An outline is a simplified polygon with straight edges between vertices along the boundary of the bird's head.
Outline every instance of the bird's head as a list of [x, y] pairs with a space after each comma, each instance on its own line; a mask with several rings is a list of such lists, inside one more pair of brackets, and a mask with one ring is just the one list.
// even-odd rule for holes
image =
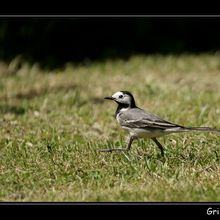
[[126, 91], [119, 91], [115, 93], [111, 96], [107, 97], [104, 98], [106, 99], [113, 100], [119, 104], [119, 105], [121, 104], [122, 105], [126, 105], [132, 108], [132, 107], [136, 107], [135, 101], [133, 96], [130, 92]]

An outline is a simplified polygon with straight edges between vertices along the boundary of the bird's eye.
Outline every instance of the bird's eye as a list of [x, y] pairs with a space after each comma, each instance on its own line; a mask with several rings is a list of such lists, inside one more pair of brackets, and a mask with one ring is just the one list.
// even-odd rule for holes
[[119, 98], [123, 98], [123, 95], [120, 95]]

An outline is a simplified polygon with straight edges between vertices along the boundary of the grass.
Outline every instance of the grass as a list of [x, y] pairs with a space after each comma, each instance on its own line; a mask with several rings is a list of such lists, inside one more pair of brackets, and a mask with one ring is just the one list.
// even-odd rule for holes
[[36, 64], [31, 66], [26, 63], [18, 65], [16, 58], [8, 64], [0, 62], [0, 122], [1, 126], [0, 145], [0, 201], [115, 201], [119, 202], [128, 201], [143, 201], [147, 202], [162, 201], [220, 201], [220, 142], [219, 135], [215, 133], [204, 133], [200, 132], [169, 135], [159, 139], [166, 149], [164, 158], [160, 157], [160, 152], [154, 143], [150, 140], [145, 140], [134, 141], [131, 151], [125, 153], [121, 152], [105, 153], [97, 152], [95, 149], [126, 146], [126, 139], [127, 133], [120, 128], [113, 116], [117, 105], [102, 98], [120, 90], [129, 90], [134, 94], [138, 106], [173, 122], [189, 126], [207, 126], [220, 128], [220, 54], [204, 54], [196, 55], [184, 54], [178, 56], [170, 55], [134, 56], [125, 61], [121, 60], [100, 62], [95, 62], [85, 66], [81, 65], [76, 66], [69, 63], [64, 68], [51, 71], [43, 70]]

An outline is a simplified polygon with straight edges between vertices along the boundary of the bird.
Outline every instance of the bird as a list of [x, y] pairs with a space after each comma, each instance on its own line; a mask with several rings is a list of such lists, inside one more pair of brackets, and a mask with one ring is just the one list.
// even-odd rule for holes
[[129, 135], [129, 139], [128, 143], [127, 148], [119, 148], [101, 149], [97, 149], [102, 152], [123, 151], [130, 151], [133, 141], [139, 139], [139, 138], [150, 139], [157, 145], [160, 151], [162, 156], [164, 156], [164, 148], [161, 143], [157, 139], [157, 138], [168, 134], [175, 133], [196, 131], [211, 132], [220, 132], [220, 130], [208, 127], [188, 127], [176, 124], [163, 119], [156, 115], [146, 111], [136, 106], [136, 103], [134, 97], [131, 92], [127, 91], [117, 91], [112, 96], [104, 97], [104, 99], [111, 100], [115, 101], [118, 105], [115, 113], [115, 117], [119, 124], [122, 128], [128, 131]]

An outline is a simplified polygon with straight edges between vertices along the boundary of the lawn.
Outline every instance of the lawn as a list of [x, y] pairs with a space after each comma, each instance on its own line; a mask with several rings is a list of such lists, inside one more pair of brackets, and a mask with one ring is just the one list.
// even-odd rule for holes
[[150, 140], [142, 140], [134, 141], [130, 152], [115, 152], [109, 153], [99, 152], [95, 149], [114, 147], [126, 147], [127, 133], [120, 128], [113, 116], [116, 108], [116, 104], [103, 99], [117, 91], [126, 90], [132, 92], [139, 107], [158, 115], [165, 119], [178, 124], [189, 126], [207, 126], [220, 129], [220, 53], [213, 54], [151, 55], [147, 56], [141, 55], [132, 56], [127, 60], [113, 60], [99, 61], [76, 65], [68, 63], [63, 68], [51, 70], [41, 69], [38, 64], [31, 65], [16, 58], [9, 63], [0, 62], [0, 123], [1, 127], [0, 138], [0, 201], [63, 201], [92, 202], [113, 201], [121, 202], [130, 201], [134, 202], [195, 201], [220, 201], [220, 135], [216, 133], [195, 132], [169, 135], [158, 139], [166, 149], [164, 158], [160, 157], [160, 152], [155, 144]]

